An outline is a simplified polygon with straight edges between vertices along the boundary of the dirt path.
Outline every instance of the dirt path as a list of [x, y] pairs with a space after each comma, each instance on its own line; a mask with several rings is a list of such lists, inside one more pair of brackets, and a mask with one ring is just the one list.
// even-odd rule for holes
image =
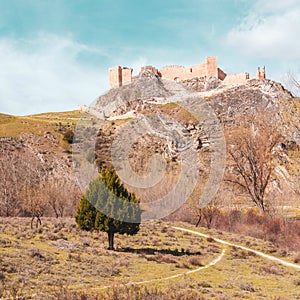
[[[233, 243], [209, 236], [209, 235], [192, 230], [184, 228], [178, 227], [173, 226], [174, 229], [182, 231], [187, 232], [207, 238], [213, 238], [217, 242], [229, 246], [238, 248], [250, 252], [254, 253], [257, 255], [281, 264], [285, 266], [300, 269], [300, 265], [288, 262], [273, 256], [264, 253], [250, 248], [246, 247]], [[166, 277], [135, 282], [129, 282], [122, 285], [126, 286], [135, 285], [140, 285], [159, 281], [168, 280], [180, 277], [186, 275], [190, 274], [195, 273], [208, 268], [218, 263], [224, 256], [226, 249], [227, 248], [223, 248], [221, 254], [207, 265], [199, 267], [199, 268], [181, 273]], [[112, 286], [105, 286], [96, 289], [99, 290], [106, 289]]]
[[[300, 270], [300, 265], [293, 263], [288, 262], [284, 260], [278, 258], [253, 249], [236, 244], [229, 242], [216, 238], [214, 238], [212, 237], [215, 241], [224, 245], [232, 246], [245, 250], [249, 252], [255, 253], [255, 254], [268, 259], [279, 263], [285, 266], [295, 268]], [[173, 227], [174, 229], [179, 230], [186, 232], [187, 232], [201, 236], [207, 238], [212, 236], [210, 236], [193, 230], [191, 230], [179, 227]]]
[[162, 278], [148, 280], [144, 281], [136, 282], [131, 282], [124, 284], [127, 285], [137, 285], [149, 283], [158, 281], [167, 280], [173, 279], [176, 278], [193, 273], [195, 273], [204, 269], [206, 269], [218, 263], [223, 257], [225, 253], [226, 249], [224, 248], [219, 256], [208, 264], [204, 266], [202, 266], [196, 269], [181, 273], [166, 277]]
[[[181, 273], [176, 274], [171, 276], [160, 278], [153, 279], [136, 282], [129, 282], [121, 285], [125, 286], [136, 285], [140, 285], [154, 282], [168, 280], [184, 276], [190, 274], [195, 273], [208, 268], [218, 263], [223, 257], [225, 253], [226, 249], [227, 248], [223, 248], [221, 254], [209, 263], [207, 265], [199, 267], [199, 268], [188, 271]], [[101, 290], [113, 287], [111, 286], [104, 286], [100, 288], [96, 288], [97, 290]]]

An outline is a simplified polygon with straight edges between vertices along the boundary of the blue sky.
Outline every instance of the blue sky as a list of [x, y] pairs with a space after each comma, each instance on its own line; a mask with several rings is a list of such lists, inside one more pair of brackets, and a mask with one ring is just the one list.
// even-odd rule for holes
[[206, 56], [217, 55], [219, 64], [226, 73], [238, 73], [246, 71], [254, 77], [257, 66], [266, 65], [267, 77], [279, 81], [285, 82], [287, 73], [291, 72], [298, 76], [300, 67], [300, 0], [256, 0], [252, 1], [238, 0], [154, 0], [150, 1], [96, 0], [0, 0], [0, 112], [21, 115], [50, 111], [60, 111], [74, 109], [80, 104], [89, 104], [108, 89], [107, 69], [111, 66], [118, 65], [133, 67], [136, 74], [141, 66], [150, 64], [160, 68], [168, 64], [194, 65], [204, 60]]

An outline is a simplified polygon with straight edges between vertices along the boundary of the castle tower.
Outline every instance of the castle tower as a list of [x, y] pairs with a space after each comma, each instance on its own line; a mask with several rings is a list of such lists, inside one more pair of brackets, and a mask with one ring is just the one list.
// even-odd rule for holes
[[261, 78], [264, 79], [266, 78], [266, 75], [265, 66], [263, 66], [262, 71]]
[[205, 63], [206, 67], [206, 76], [207, 78], [214, 77], [218, 78], [218, 72], [217, 61], [217, 57], [215, 56], [208, 56], [210, 57], [206, 57]]
[[109, 68], [109, 87], [112, 88], [116, 88], [121, 86], [122, 84], [122, 67], [120, 66], [117, 66]]
[[118, 66], [116, 66], [109, 69], [109, 84], [110, 88], [115, 88], [128, 84], [132, 82], [132, 73], [133, 69], [131, 68], [124, 67]]
[[256, 78], [259, 79], [265, 79], [266, 77], [265, 65], [264, 67], [263, 65], [262, 70], [261, 72], [260, 67], [258, 67], [257, 74]]
[[256, 78], [259, 79], [261, 78], [261, 73], [260, 68], [259, 66], [257, 70], [257, 74]]

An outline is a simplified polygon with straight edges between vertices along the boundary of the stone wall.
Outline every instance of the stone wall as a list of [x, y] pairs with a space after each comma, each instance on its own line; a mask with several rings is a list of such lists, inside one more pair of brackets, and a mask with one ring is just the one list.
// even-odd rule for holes
[[163, 67], [160, 72], [163, 79], [178, 80], [189, 79], [185, 77], [189, 76], [188, 75], [188, 73], [185, 67], [181, 66], [165, 66], [167, 67]]
[[190, 79], [194, 77], [206, 77], [206, 64], [207, 63], [203, 62], [197, 65], [192, 66], [190, 69], [191, 70], [193, 75], [189, 78], [185, 78], [188, 79]]
[[123, 67], [122, 70], [122, 74], [121, 85], [130, 84], [132, 81], [132, 73], [133, 69], [129, 68], [127, 68]]
[[223, 82], [224, 85], [236, 85], [245, 84], [246, 82], [249, 78], [249, 74], [245, 72], [246, 73], [235, 74], [231, 74], [226, 76]]
[[[181, 80], [186, 80], [191, 79], [197, 77], [207, 77], [205, 78], [215, 77], [220, 79], [222, 79], [218, 77], [219, 75], [217, 64], [217, 57], [213, 56], [209, 57], [206, 57], [206, 58], [205, 62], [186, 68], [182, 66], [169, 66], [163, 67], [161, 71], [160, 71], [162, 79], [178, 80], [183, 81]], [[223, 74], [227, 75], [222, 71], [223, 72], [222, 77], [224, 77]]]
[[[207, 56], [205, 61], [199, 64], [195, 65], [191, 67], [177, 66], [176, 65], [163, 67], [160, 71], [152, 66], [146, 66], [141, 68], [141, 72], [148, 70], [152, 71], [155, 75], [160, 77], [164, 79], [174, 80], [180, 82], [191, 79], [196, 78], [216, 78], [223, 81], [227, 85], [231, 85], [244, 84], [249, 78], [249, 74], [245, 73], [228, 75], [222, 70], [218, 68], [216, 56]], [[138, 78], [138, 76], [132, 77], [132, 73], [133, 69], [125, 67], [117, 66], [109, 69], [109, 80], [110, 88], [115, 88], [120, 86], [125, 85], [130, 83]], [[266, 78], [265, 66], [264, 68], [263, 66], [262, 71], [258, 68], [256, 76], [257, 79], [261, 79]]]

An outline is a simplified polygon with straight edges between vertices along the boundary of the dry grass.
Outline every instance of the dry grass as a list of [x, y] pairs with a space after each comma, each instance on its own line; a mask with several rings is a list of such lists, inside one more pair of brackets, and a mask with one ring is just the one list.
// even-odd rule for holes
[[[208, 299], [239, 299], [243, 298], [264, 299], [287, 296], [290, 300], [300, 298], [299, 274], [292, 269], [273, 264], [249, 253], [236, 248], [228, 248], [224, 258], [214, 266], [199, 272], [187, 275], [182, 274], [188, 271], [207, 264], [221, 254], [222, 247], [214, 240], [210, 240], [172, 229], [172, 224], [195, 229], [187, 224], [154, 222], [143, 224], [139, 233], [134, 236], [116, 236], [116, 251], [107, 251], [107, 237], [105, 233], [80, 231], [72, 219], [43, 219], [43, 227], [34, 230], [30, 229], [30, 220], [25, 218], [1, 218], [0, 223], [0, 296], [14, 298], [31, 297], [35, 299]], [[183, 276], [170, 280], [159, 280], [159, 279], [181, 273]], [[257, 240], [257, 247], [267, 249], [269, 245]], [[238, 239], [235, 235], [224, 233], [222, 238]], [[139, 282], [149, 280], [151, 281], [138, 286], [129, 284], [131, 282]], [[215, 236], [214, 230], [207, 230], [211, 236]]]

